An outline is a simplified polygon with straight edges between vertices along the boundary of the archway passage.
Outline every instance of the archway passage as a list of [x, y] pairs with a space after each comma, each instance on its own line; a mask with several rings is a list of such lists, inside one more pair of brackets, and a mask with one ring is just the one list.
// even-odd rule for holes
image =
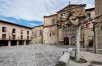
[[69, 39], [70, 38], [66, 37], [64, 39], [64, 45], [69, 45]]
[[12, 40], [11, 42], [11, 46], [16, 46], [17, 45], [17, 41], [16, 40]]
[[93, 47], [93, 40], [90, 40], [88, 45], [89, 47]]
[[8, 46], [8, 41], [6, 40], [0, 40], [0, 46]]
[[19, 45], [24, 45], [24, 41], [22, 40], [20, 40], [19, 43]]

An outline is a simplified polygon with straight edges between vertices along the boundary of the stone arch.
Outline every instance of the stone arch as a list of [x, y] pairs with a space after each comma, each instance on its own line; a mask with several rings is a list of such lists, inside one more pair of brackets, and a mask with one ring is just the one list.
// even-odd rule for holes
[[64, 37], [64, 45], [69, 45], [69, 38], [68, 37]]
[[88, 45], [89, 47], [93, 47], [93, 39], [89, 41]]

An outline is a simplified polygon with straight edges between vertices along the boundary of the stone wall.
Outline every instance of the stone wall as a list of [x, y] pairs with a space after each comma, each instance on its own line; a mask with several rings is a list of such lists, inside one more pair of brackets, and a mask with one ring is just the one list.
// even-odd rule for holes
[[43, 40], [43, 42], [46, 44], [57, 44], [58, 40], [58, 32], [57, 34], [58, 30], [57, 32], [57, 26], [53, 26], [49, 27], [45, 27], [43, 30], [44, 32], [43, 37], [44, 35]]
[[32, 41], [30, 42], [38, 44], [43, 44], [43, 26], [37, 26], [33, 28], [32, 33], [33, 33], [32, 36]]

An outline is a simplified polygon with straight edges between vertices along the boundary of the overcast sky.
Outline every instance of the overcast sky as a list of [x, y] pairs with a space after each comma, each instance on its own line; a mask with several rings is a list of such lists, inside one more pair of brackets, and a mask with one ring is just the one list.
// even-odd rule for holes
[[[0, 16], [13, 17], [17, 19], [23, 19], [31, 21], [32, 20], [42, 20], [43, 22], [43, 16], [52, 14], [57, 13], [55, 12], [61, 9], [69, 4], [69, 0], [0, 0]], [[87, 7], [85, 8], [89, 8], [94, 7], [94, 0], [70, 0], [71, 4], [77, 4], [75, 3], [79, 4], [83, 3], [81, 4], [87, 4]]]

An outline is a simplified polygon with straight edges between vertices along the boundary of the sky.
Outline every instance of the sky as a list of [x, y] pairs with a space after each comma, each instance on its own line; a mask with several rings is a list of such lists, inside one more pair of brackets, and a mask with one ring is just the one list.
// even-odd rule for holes
[[0, 16], [11, 17], [12, 17], [16, 19], [21, 19], [29, 21], [39, 21], [43, 22], [43, 16], [52, 15], [50, 14], [55, 14], [55, 13], [69, 4], [69, 1], [72, 3], [70, 4], [85, 4], [88, 6], [85, 8], [90, 8], [94, 7], [94, 0], [5, 0], [0, 0]]

